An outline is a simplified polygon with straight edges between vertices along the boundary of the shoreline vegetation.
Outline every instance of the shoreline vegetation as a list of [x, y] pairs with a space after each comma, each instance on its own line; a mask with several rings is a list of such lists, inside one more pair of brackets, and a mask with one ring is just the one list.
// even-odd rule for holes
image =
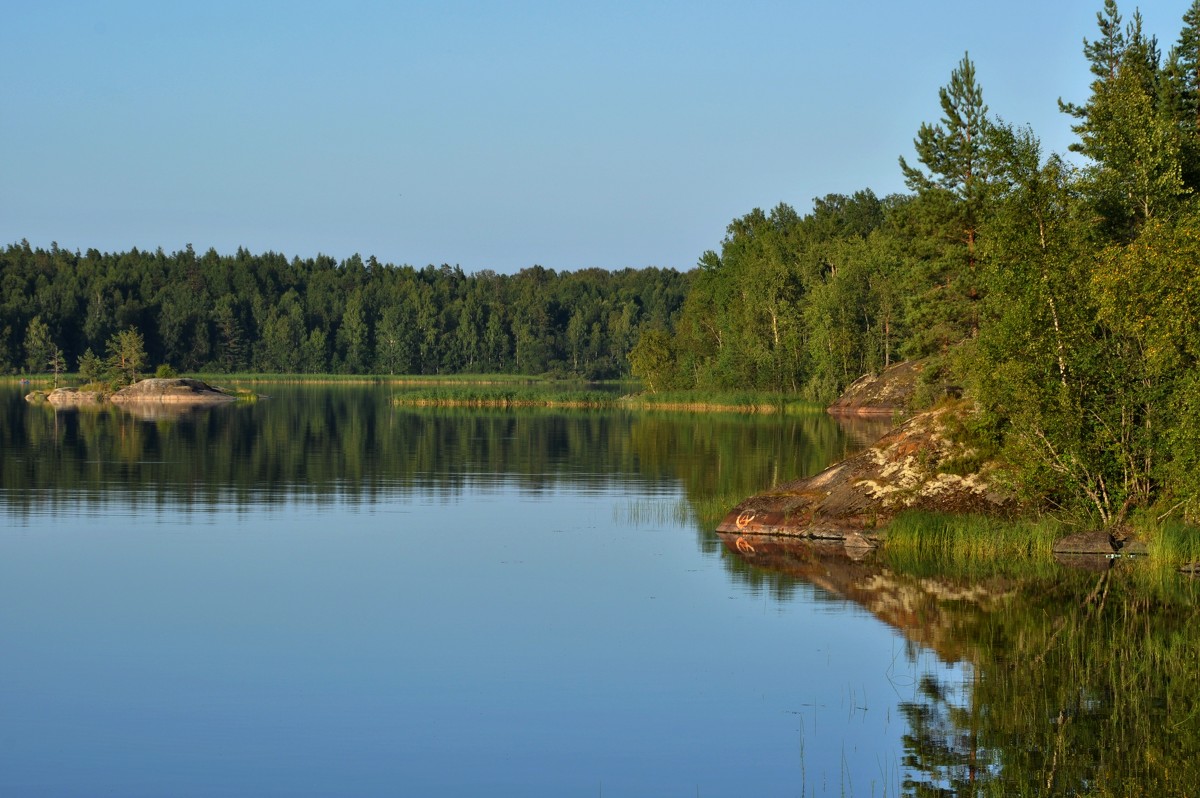
[[677, 392], [662, 394], [630, 394], [582, 389], [578, 390], [563, 389], [462, 387], [451, 389], [420, 390], [393, 397], [393, 404], [399, 407], [457, 407], [498, 409], [515, 408], [550, 408], [590, 410], [664, 411], [694, 413], [783, 414], [815, 414], [824, 412], [824, 408], [812, 403], [795, 401], [782, 401], [777, 397], [749, 394], [715, 394], [708, 392]]
[[144, 378], [119, 388], [110, 383], [87, 382], [79, 386], [56, 386], [48, 390], [35, 389], [25, 396], [26, 401], [33, 403], [47, 403], [59, 410], [75, 410], [86, 407], [156, 404], [183, 407], [211, 406], [233, 402], [257, 401], [259, 396], [244, 388], [233, 389], [217, 386], [195, 377]]
[[[593, 384], [523, 375], [464, 375], [416, 376], [273, 374], [246, 373], [193, 375], [244, 403], [260, 396], [243, 385], [387, 385], [404, 391], [391, 399], [396, 408], [532, 409], [645, 412], [724, 413], [755, 415], [798, 415], [826, 413], [825, 407], [766, 394], [699, 391], [633, 392], [637, 384], [617, 381]], [[888, 562], [905, 570], [938, 568], [992, 571], [1005, 565], [1019, 567], [1021, 563], [1054, 562], [1056, 542], [1081, 531], [1076, 521], [1016, 509], [1000, 514], [985, 514], [948, 508], [944, 510], [904, 509], [885, 519], [878, 509], [856, 508], [864, 540]], [[1195, 572], [1200, 561], [1200, 530], [1176, 520], [1152, 518], [1143, 514], [1132, 519], [1123, 532], [1141, 542], [1137, 556], [1167, 569]], [[857, 382], [847, 393], [856, 408], [852, 414], [869, 418], [891, 414], [896, 421], [907, 413], [894, 397], [912, 397], [912, 386], [897, 383], [910, 382], [922, 369], [905, 364], [888, 373], [901, 375], [900, 380], [877, 377]], [[820, 535], [799, 527], [772, 530], [739, 528], [734, 517], [734, 549], [743, 556], [756, 545], [752, 542], [739, 546], [736, 542], [776, 538], [800, 543], [816, 541], [846, 543], [846, 533]], [[741, 497], [714, 497], [696, 508], [699, 521], [712, 529], [724, 518], [743, 514]], [[41, 386], [51, 383], [50, 378], [5, 376], [0, 381]], [[1094, 566], [1106, 556], [1094, 554], [1080, 558], [1077, 564]], [[910, 454], [931, 464], [933, 455], [914, 449]], [[78, 375], [59, 375], [59, 383], [79, 383]], [[848, 400], [844, 397], [828, 410], [835, 415]], [[1107, 558], [1131, 557], [1114, 551]], [[971, 466], [976, 473], [984, 464], [981, 460]], [[753, 498], [777, 494], [779, 488]], [[798, 523], [813, 524], [811, 516]]]
[[[396, 407], [499, 408], [549, 408], [591, 410], [653, 410], [700, 413], [777, 414], [796, 415], [824, 413], [826, 408], [816, 403], [765, 392], [676, 391], [653, 393], [639, 392], [637, 382], [625, 381], [584, 382], [523, 375], [449, 375], [437, 376], [313, 374], [240, 374], [199, 373], [185, 376], [207, 382], [215, 387], [240, 384], [339, 385], [383, 385], [405, 390], [391, 400]], [[0, 376], [0, 381], [42, 386], [53, 381], [48, 376]], [[59, 375], [58, 382], [67, 385], [81, 383], [79, 374]]]
[[1166, 513], [1143, 510], [1131, 513], [1120, 525], [1102, 526], [1022, 500], [1020, 481], [1000, 451], [988, 446], [970, 427], [979, 410], [975, 403], [949, 395], [927, 410], [911, 411], [917, 383], [927, 364], [903, 363], [854, 383], [829, 409], [830, 414], [902, 414], [905, 418], [869, 447], [811, 477], [781, 484], [738, 502], [715, 526], [729, 548], [752, 560], [759, 546], [819, 545], [841, 549], [854, 558], [878, 548], [885, 559], [895, 563], [936, 563], [945, 568], [995, 569], [1006, 563], [1046, 562], [1095, 570], [1109, 569], [1118, 559], [1149, 559], [1157, 569], [1200, 575], [1200, 529]]

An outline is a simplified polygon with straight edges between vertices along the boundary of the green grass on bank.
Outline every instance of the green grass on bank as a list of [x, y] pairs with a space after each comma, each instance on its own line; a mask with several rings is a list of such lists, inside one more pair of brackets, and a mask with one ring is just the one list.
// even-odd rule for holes
[[[178, 375], [203, 380], [216, 386], [257, 385], [380, 385], [397, 388], [394, 404], [413, 407], [598, 409], [679, 412], [805, 415], [824, 411], [825, 406], [776, 393], [695, 391], [643, 392], [640, 383], [628, 380], [595, 382], [539, 376], [508, 374], [394, 375], [239, 373], [191, 373]], [[28, 380], [31, 387], [48, 390], [54, 379], [47, 375], [13, 375], [0, 379], [13, 382]], [[59, 376], [59, 386], [79, 386], [79, 375], [68, 373]]]
[[[507, 386], [494, 386], [474, 384], [416, 386], [397, 395], [393, 400], [397, 405], [422, 406], [501, 408], [536, 407], [703, 412], [722, 412], [768, 414], [804, 414], [824, 411], [821, 406], [799, 401], [781, 401], [777, 395], [746, 393], [683, 392], [659, 393], [631, 393], [620, 390], [601, 390], [564, 383], [543, 382], [539, 384]], [[633, 388], [627, 384], [620, 388]]]
[[[333, 383], [348, 383], [414, 385], [420, 386], [489, 385], [626, 385], [631, 390], [636, 390], [639, 384], [633, 381], [608, 381], [592, 383], [581, 380], [565, 380], [548, 377], [502, 373], [488, 374], [418, 375], [278, 373], [246, 372], [188, 372], [177, 376], [206, 380], [247, 381], [320, 384]], [[55, 380], [52, 374], [14, 374], [0, 376], [1, 382], [15, 382], [28, 381], [32, 384], [50, 384]], [[58, 377], [59, 385], [73, 385], [81, 382], [77, 372], [63, 372]], [[154, 377], [153, 372], [146, 372], [142, 378]]]
[[557, 381], [537, 376], [506, 374], [405, 375], [349, 374], [312, 374], [308, 373], [286, 374], [250, 372], [230, 373], [198, 373], [186, 375], [207, 381], [217, 380], [285, 384], [372, 384], [406, 386], [448, 387], [459, 386], [505, 386], [553, 384]]
[[[1081, 529], [1047, 517], [1003, 519], [977, 515], [955, 515], [910, 511], [898, 515], [887, 528], [882, 554], [889, 565], [902, 572], [928, 574], [964, 573], [973, 575], [1054, 568], [1053, 547], [1056, 541]], [[1200, 563], [1200, 529], [1178, 521], [1147, 518], [1134, 523], [1132, 532], [1147, 544], [1148, 557], [1138, 558], [1137, 569], [1144, 576], [1167, 576]]]
[[754, 412], [767, 413], [792, 413], [805, 414], [815, 412], [824, 412], [824, 405], [777, 393], [694, 391], [668, 391], [664, 392], [638, 394], [635, 398], [641, 404], [648, 407], [664, 407], [684, 409], [694, 407], [702, 409], [706, 407], [750, 409]]
[[1054, 568], [1052, 552], [1054, 542], [1070, 532], [1065, 525], [1050, 519], [1000, 519], [979, 515], [955, 515], [914, 511], [900, 513], [888, 526], [881, 553], [888, 564], [901, 572], [927, 575], [953, 573], [976, 576], [1029, 568]]
[[405, 387], [403, 391], [393, 397], [393, 403], [399, 406], [426, 407], [470, 407], [489, 408], [554, 407], [587, 409], [591, 408], [606, 409], [619, 407], [621, 397], [617, 393], [569, 387], [515, 385], [507, 387], [472, 384], [464, 384], [452, 387], [442, 385]]
[[1133, 532], [1146, 543], [1149, 557], [1152, 561], [1159, 562], [1174, 568], [1200, 564], [1200, 528], [1185, 524], [1177, 519], [1160, 520], [1148, 516], [1141, 518], [1135, 518], [1132, 523]]

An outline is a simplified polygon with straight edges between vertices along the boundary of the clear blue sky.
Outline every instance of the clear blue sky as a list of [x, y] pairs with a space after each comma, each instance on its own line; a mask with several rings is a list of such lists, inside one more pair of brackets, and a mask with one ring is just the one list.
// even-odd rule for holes
[[[918, 125], [939, 118], [937, 90], [969, 50], [990, 109], [1010, 122], [1032, 125], [1048, 150], [1063, 151], [1073, 138], [1055, 99], [1083, 101], [1090, 78], [1080, 40], [1096, 36], [1095, 15], [1103, 0], [727, 2], [169, 2], [5, 2], [0, 37], [0, 246], [27, 239], [35, 246], [116, 251], [132, 248], [275, 251], [292, 256], [373, 254], [385, 262], [513, 271], [534, 264], [561, 270], [657, 266], [690, 269], [704, 249], [717, 248], [731, 218], [783, 201], [806, 213], [813, 197], [869, 187], [881, 194], [903, 190], [896, 157], [909, 156]], [[1143, 7], [1148, 30], [1168, 49], [1192, 0], [1158, 0]]]

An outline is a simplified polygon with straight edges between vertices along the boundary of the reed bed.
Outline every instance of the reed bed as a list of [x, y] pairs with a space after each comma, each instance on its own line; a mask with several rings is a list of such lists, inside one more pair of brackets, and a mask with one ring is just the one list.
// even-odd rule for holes
[[898, 515], [888, 527], [884, 546], [889, 558], [914, 558], [929, 562], [1010, 562], [1035, 559], [1050, 562], [1054, 542], [1063, 536], [1064, 528], [1059, 522], [1048, 519], [1010, 520], [978, 515], [955, 515], [910, 511]]
[[433, 407], [496, 408], [500, 409], [550, 407], [569, 409], [603, 409], [619, 407], [620, 396], [612, 392], [589, 390], [565, 390], [539, 386], [524, 386], [502, 387], [483, 385], [464, 385], [452, 387], [415, 387], [393, 396], [393, 404], [400, 406]]
[[420, 407], [521, 408], [540, 407], [546, 408], [626, 410], [701, 413], [777, 414], [806, 414], [822, 411], [818, 406], [801, 402], [780, 403], [775, 396], [755, 394], [674, 393], [666, 394], [624, 394], [614, 390], [574, 389], [553, 383], [499, 387], [480, 384], [438, 385], [426, 388], [407, 382], [415, 388], [398, 394], [393, 399], [394, 405]]
[[1135, 521], [1133, 525], [1135, 533], [1146, 542], [1150, 560], [1158, 565], [1175, 570], [1185, 570], [1200, 575], [1200, 529], [1175, 519]]
[[549, 384], [548, 379], [524, 375], [495, 374], [417, 375], [383, 375], [298, 373], [288, 374], [251, 372], [237, 373], [214, 372], [210, 373], [198, 373], [186, 375], [209, 381], [213, 380], [318, 385], [341, 384], [352, 385], [359, 384], [425, 387], [442, 386], [497, 386]]
[[762, 413], [804, 414], [825, 411], [824, 406], [811, 402], [788, 397], [781, 394], [743, 391], [723, 392], [667, 391], [663, 392], [639, 394], [634, 398], [639, 404], [653, 408], [687, 410], [733, 410], [739, 412]]

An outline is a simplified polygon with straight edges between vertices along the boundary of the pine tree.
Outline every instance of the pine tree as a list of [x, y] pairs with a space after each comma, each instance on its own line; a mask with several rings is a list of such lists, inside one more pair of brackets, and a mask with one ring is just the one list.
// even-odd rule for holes
[[78, 358], [78, 367], [80, 376], [85, 385], [99, 382], [104, 379], [105, 373], [105, 363], [89, 348]]
[[107, 344], [108, 364], [109, 370], [122, 385], [130, 385], [137, 382], [147, 360], [143, 336], [135, 329], [131, 327], [112, 335]]
[[1195, 0], [1183, 18], [1183, 25], [1178, 42], [1169, 55], [1165, 73], [1165, 90], [1170, 92], [1171, 107], [1167, 110], [1177, 118], [1181, 137], [1182, 163], [1182, 177], [1185, 188], [1193, 191], [1200, 187], [1200, 0]]
[[[977, 222], [986, 184], [987, 135], [990, 127], [981, 88], [976, 82], [974, 65], [967, 53], [951, 74], [950, 83], [938, 90], [943, 116], [938, 126], [923, 122], [913, 143], [918, 159], [929, 172], [910, 166], [902, 156], [900, 164], [909, 188], [919, 193], [941, 190], [948, 192], [963, 204], [964, 215], [971, 222]], [[974, 235], [975, 227], [964, 229], [964, 236]]]
[[1101, 34], [1094, 43], [1084, 39], [1084, 53], [1090, 62], [1092, 73], [1102, 80], [1111, 80], [1115, 77], [1126, 48], [1126, 41], [1122, 26], [1122, 18], [1118, 10], [1115, 0], [1105, 0], [1104, 12], [1097, 12], [1097, 24]]
[[[913, 288], [916, 315], [940, 320], [929, 328], [940, 330], [927, 344], [943, 348], [976, 333], [979, 317], [974, 306], [981, 289], [976, 267], [978, 230], [985, 213], [989, 187], [989, 140], [992, 128], [969, 54], [965, 56], [952, 72], [949, 84], [938, 91], [944, 118], [936, 125], [922, 123], [913, 144], [923, 169], [910, 166], [902, 156], [899, 161], [908, 187], [918, 193], [919, 208], [927, 215], [926, 223], [939, 231], [944, 243], [940, 255], [922, 258], [923, 276]], [[912, 354], [930, 354], [927, 350]]]

